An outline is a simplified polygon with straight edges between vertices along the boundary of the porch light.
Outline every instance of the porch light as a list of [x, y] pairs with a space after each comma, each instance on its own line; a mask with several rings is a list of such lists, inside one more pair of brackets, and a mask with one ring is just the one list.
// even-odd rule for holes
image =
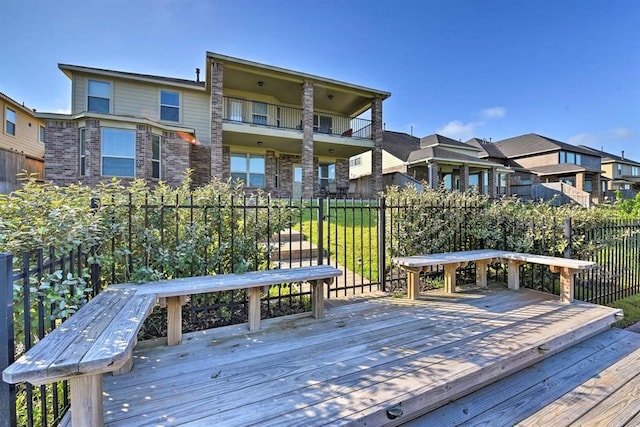
[[332, 153], [330, 154], [334, 153], [334, 149], [332, 148], [331, 148], [329, 149], [329, 153]]
[[258, 86], [262, 87], [264, 83], [263, 81], [259, 81], [257, 82]]
[[331, 94], [329, 94], [328, 97], [329, 100], [332, 100], [334, 96]]
[[263, 144], [263, 142], [261, 141], [257, 141], [257, 145], [260, 146], [264, 145]]

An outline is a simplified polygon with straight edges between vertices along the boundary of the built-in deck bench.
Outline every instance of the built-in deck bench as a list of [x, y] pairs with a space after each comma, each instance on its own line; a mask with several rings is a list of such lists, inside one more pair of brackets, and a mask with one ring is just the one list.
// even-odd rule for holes
[[393, 258], [393, 262], [406, 270], [408, 274], [408, 298], [417, 299], [419, 291], [419, 274], [435, 266], [442, 266], [444, 271], [444, 292], [452, 293], [456, 291], [455, 276], [457, 268], [462, 267], [473, 261], [476, 265], [476, 284], [481, 287], [487, 287], [487, 265], [494, 262], [500, 262], [508, 264], [508, 288], [513, 289], [519, 289], [519, 266], [528, 263], [548, 265], [553, 273], [560, 273], [560, 301], [568, 303], [574, 300], [574, 286], [575, 274], [580, 271], [597, 267], [595, 262], [586, 261], [516, 252], [493, 250], [474, 250]]
[[312, 315], [316, 318], [323, 318], [323, 286], [342, 274], [341, 270], [328, 266], [312, 266], [289, 269], [209, 276], [153, 282], [140, 285], [126, 284], [111, 286], [92, 299], [70, 318], [42, 339], [2, 373], [3, 380], [8, 383], [28, 382], [35, 385], [46, 384], [67, 379], [70, 385], [71, 417], [73, 426], [104, 426], [102, 373], [123, 371], [131, 368], [132, 352], [137, 340], [137, 335], [146, 317], [151, 313], [158, 298], [166, 298], [168, 313], [168, 344], [175, 345], [181, 343], [181, 296], [194, 294], [241, 289], [246, 289], [249, 297], [249, 330], [260, 329], [260, 292], [263, 287], [282, 283], [309, 282], [312, 286]]

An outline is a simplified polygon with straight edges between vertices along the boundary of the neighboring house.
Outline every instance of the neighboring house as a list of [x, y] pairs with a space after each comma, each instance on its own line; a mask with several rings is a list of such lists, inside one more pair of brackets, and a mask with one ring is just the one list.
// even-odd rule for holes
[[[213, 177], [241, 180], [249, 191], [262, 189], [278, 197], [311, 197], [321, 193], [331, 183], [349, 187], [349, 157], [371, 150], [375, 153], [374, 187], [381, 190], [382, 102], [390, 93], [303, 73], [208, 52], [206, 56], [206, 78], [200, 81], [198, 69], [195, 81], [64, 64], [58, 66], [72, 81], [72, 114], [39, 114], [46, 122], [46, 179], [63, 185], [79, 181], [92, 185], [112, 178], [145, 178], [151, 183], [161, 180], [178, 186], [186, 169], [193, 168], [195, 184], [205, 183]], [[360, 118], [369, 110], [371, 120]]]
[[507, 160], [507, 164], [513, 168], [515, 172], [511, 178], [511, 187], [519, 187], [533, 186], [543, 183], [547, 188], [557, 187], [560, 192], [577, 192], [586, 194], [588, 199], [595, 204], [601, 201], [601, 159], [600, 155], [590, 150], [532, 133], [494, 142], [489, 151], [485, 150], [487, 158], [495, 158], [497, 151]]
[[596, 155], [601, 156], [602, 174], [605, 179], [602, 184], [602, 188], [603, 194], [611, 195], [615, 191], [619, 190], [631, 197], [640, 190], [640, 162], [626, 158], [623, 150], [620, 156], [581, 145], [580, 147], [590, 151]]
[[44, 179], [44, 122], [35, 117], [35, 112], [0, 92], [0, 117], [2, 125], [0, 132], [0, 193], [8, 193], [19, 188], [20, 184], [17, 174], [24, 172], [31, 174], [36, 174], [39, 180]]
[[[510, 168], [497, 163], [478, 158], [481, 150], [438, 134], [428, 136], [421, 139], [399, 132], [385, 131], [383, 137], [383, 172], [385, 185], [403, 185], [409, 183], [425, 183], [432, 188], [443, 188], [452, 190], [465, 191], [475, 187], [479, 192], [493, 197], [503, 194], [508, 194], [508, 176], [511, 172]], [[365, 193], [366, 182], [371, 170], [368, 152], [350, 159], [352, 173], [351, 178], [363, 188], [360, 192]]]

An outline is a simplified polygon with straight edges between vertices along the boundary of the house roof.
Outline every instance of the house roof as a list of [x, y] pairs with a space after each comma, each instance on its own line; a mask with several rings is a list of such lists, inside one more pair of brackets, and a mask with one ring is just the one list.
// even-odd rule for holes
[[476, 147], [470, 146], [469, 145], [452, 139], [438, 134], [433, 134], [428, 136], [424, 137], [420, 140], [420, 147], [427, 147], [439, 145], [442, 146], [447, 146], [456, 148], [460, 148], [468, 150], [482, 151]]
[[578, 172], [587, 172], [598, 173], [602, 172], [598, 169], [585, 167], [578, 165], [566, 163], [557, 164], [537, 167], [528, 168], [529, 170], [537, 175], [542, 176], [564, 174], [574, 174]]
[[453, 151], [442, 146], [428, 146], [416, 150], [411, 153], [407, 161], [409, 163], [418, 163], [433, 160], [441, 162], [448, 162], [466, 164], [485, 167], [491, 167], [504, 168], [502, 165], [479, 158], [475, 156], [463, 154], [457, 151]]
[[597, 150], [587, 146], [581, 145], [578, 146], [589, 151], [593, 153], [593, 155], [598, 155], [602, 157], [601, 163], [623, 163], [629, 165], [636, 166], [640, 166], [640, 163], [633, 160], [612, 154], [601, 150]]
[[592, 151], [536, 134], [531, 133], [495, 142], [495, 145], [502, 154], [508, 158], [515, 158], [555, 151], [564, 150], [593, 156], [595, 154]]
[[465, 142], [467, 144], [477, 148], [481, 150], [481, 153], [479, 155], [480, 158], [484, 158], [489, 157], [499, 159], [507, 159], [507, 156], [504, 155], [496, 145], [497, 144], [478, 138], [473, 138]]
[[405, 133], [390, 131], [384, 131], [382, 144], [384, 150], [403, 161], [407, 161], [412, 152], [420, 148], [420, 139]]
[[205, 86], [205, 81], [198, 81], [179, 78], [161, 76], [128, 72], [98, 68], [74, 65], [66, 64], [58, 64], [59, 69], [65, 73], [70, 79], [73, 72], [79, 72], [115, 78], [131, 79], [151, 83], [161, 83], [163, 84], [204, 90]]
[[0, 93], [0, 99], [6, 103], [11, 105], [16, 108], [29, 115], [30, 116], [35, 117], [35, 111], [24, 105], [24, 103], [21, 104], [16, 101], [7, 95], [1, 92]]

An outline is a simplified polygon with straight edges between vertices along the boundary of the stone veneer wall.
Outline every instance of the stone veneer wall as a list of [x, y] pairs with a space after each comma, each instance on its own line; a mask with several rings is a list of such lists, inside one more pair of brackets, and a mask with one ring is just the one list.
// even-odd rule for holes
[[225, 170], [228, 178], [228, 174], [229, 168], [225, 169], [223, 161], [226, 157], [223, 153], [222, 138], [223, 102], [223, 82], [224, 66], [220, 63], [211, 63], [211, 95], [210, 99], [211, 105], [211, 165], [210, 167], [211, 177], [225, 178]]
[[317, 164], [314, 168], [313, 120], [313, 114], [314, 110], [313, 99], [314, 90], [312, 82], [305, 82], [302, 87], [302, 105], [303, 109], [302, 118], [303, 131], [302, 150], [303, 183], [302, 192], [303, 198], [310, 198], [314, 196], [314, 191], [317, 187], [316, 181], [317, 179]]
[[349, 188], [349, 159], [343, 159], [341, 160], [336, 160], [335, 167], [336, 184], [338, 188]]
[[374, 141], [374, 148], [372, 151], [372, 186], [371, 190], [373, 196], [379, 193], [383, 190], [382, 169], [382, 146], [384, 129], [383, 131], [382, 112], [382, 99], [376, 98], [371, 101], [372, 137]]

